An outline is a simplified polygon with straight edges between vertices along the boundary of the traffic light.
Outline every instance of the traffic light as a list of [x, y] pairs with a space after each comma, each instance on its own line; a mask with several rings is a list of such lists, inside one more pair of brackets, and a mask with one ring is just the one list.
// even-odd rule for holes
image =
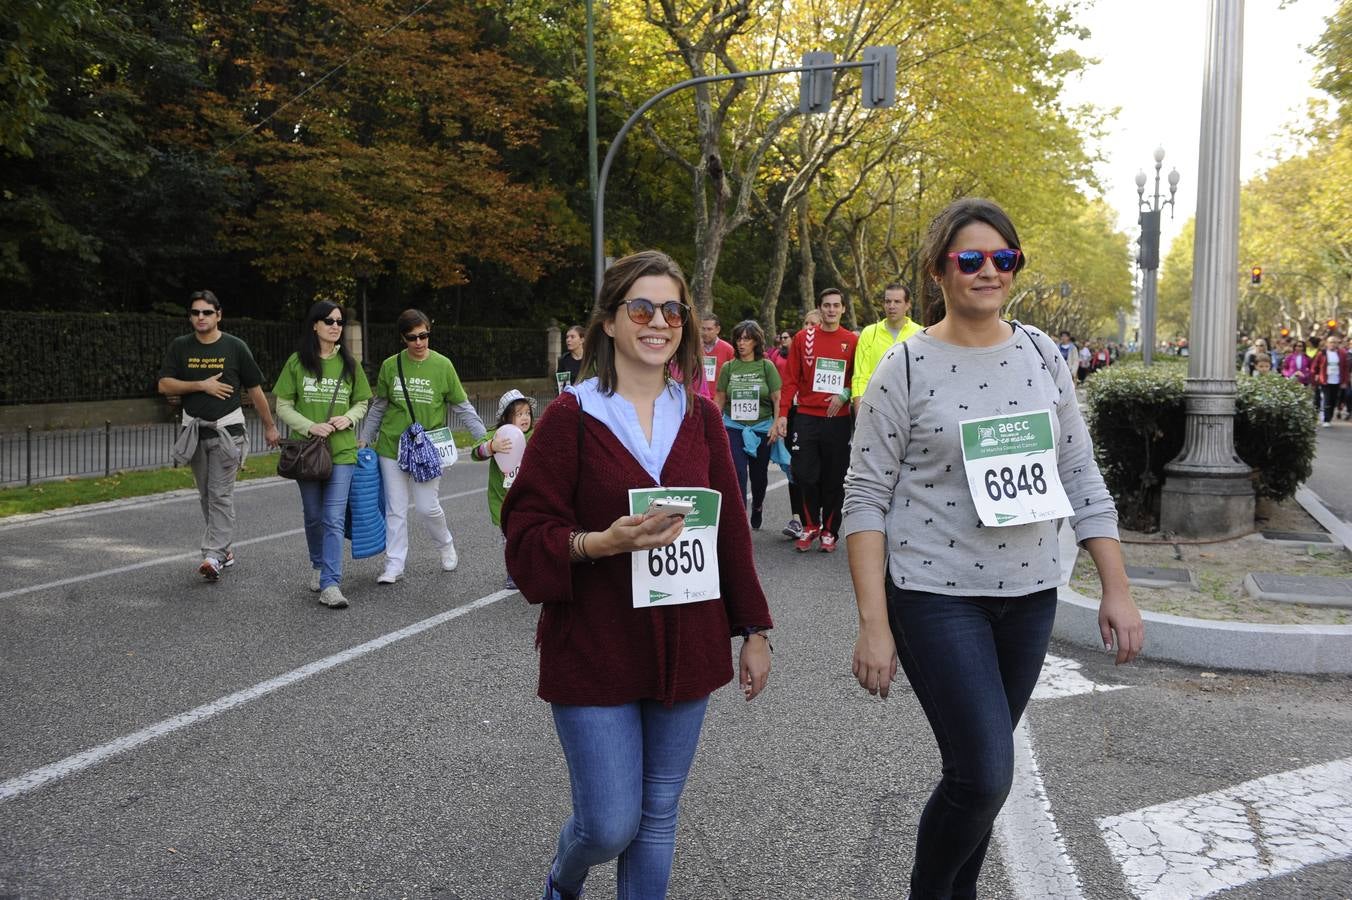
[[1326, 322], [1327, 328], [1331, 331], [1336, 329], [1338, 325], [1338, 320], [1334, 319], [1330, 319]]
[[1251, 284], [1256, 286], [1261, 285], [1262, 279], [1262, 266], [1256, 265], [1251, 268]]
[[1290, 328], [1282, 327], [1279, 332], [1281, 338], [1286, 338], [1290, 336]]

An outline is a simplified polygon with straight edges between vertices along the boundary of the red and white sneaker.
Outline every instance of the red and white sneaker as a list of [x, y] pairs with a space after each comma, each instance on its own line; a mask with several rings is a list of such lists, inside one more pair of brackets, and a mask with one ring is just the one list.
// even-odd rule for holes
[[221, 568], [220, 562], [210, 557], [204, 558], [199, 566], [198, 571], [208, 582], [214, 582], [218, 580]]
[[837, 536], [827, 533], [822, 533], [820, 537], [820, 550], [824, 553], [833, 553], [837, 548]]
[[794, 544], [795, 548], [798, 552], [808, 552], [820, 534], [819, 530], [814, 528], [808, 528], [803, 531], [802, 536], [797, 539]]

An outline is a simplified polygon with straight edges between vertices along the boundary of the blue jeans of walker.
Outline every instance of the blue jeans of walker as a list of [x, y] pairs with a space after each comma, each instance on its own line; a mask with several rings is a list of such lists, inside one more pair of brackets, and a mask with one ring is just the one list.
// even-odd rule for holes
[[579, 891], [590, 868], [617, 857], [617, 900], [660, 900], [665, 897], [673, 860], [679, 800], [693, 761], [707, 704], [707, 697], [666, 707], [659, 702], [646, 700], [617, 706], [580, 706], [553, 704], [553, 716], [570, 774], [573, 812], [562, 828], [552, 872], [555, 885], [574, 894]]
[[323, 482], [297, 481], [302, 501], [305, 532], [311, 567], [321, 570], [321, 589], [341, 583], [344, 554], [344, 522], [348, 497], [355, 466], [351, 464], [335, 464], [329, 479]]
[[975, 898], [978, 876], [988, 847], [992, 825], [1012, 785], [1014, 758], [1012, 733], [1035, 686], [1046, 655], [1056, 604], [1055, 588], [1016, 598], [956, 597], [901, 590], [887, 578], [889, 620], [903, 668], [934, 732], [943, 760], [943, 773], [921, 816], [911, 880], [911, 898]]
[[[755, 457], [748, 459], [742, 444], [742, 435], [739, 429], [727, 428], [732, 458], [742, 498], [748, 509], [756, 509], [762, 507], [768, 484], [768, 470], [771, 446], [767, 439], [762, 439]], [[750, 469], [751, 501], [746, 500], [747, 492], [748, 470]]]

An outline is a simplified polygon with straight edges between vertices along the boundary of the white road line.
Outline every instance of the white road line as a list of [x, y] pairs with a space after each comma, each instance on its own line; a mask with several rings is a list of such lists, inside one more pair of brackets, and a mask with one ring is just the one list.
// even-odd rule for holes
[[1053, 898], [1060, 900], [1078, 900], [1084, 896], [1077, 873], [1055, 821], [1033, 750], [1025, 717], [1014, 730], [1015, 771], [1012, 789], [995, 824], [995, 830], [1011, 885], [1016, 897], [1026, 900]]
[[[1025, 716], [1014, 731], [1015, 771], [1011, 792], [995, 824], [995, 832], [1015, 896], [1025, 900], [1041, 898], [1064, 898], [1074, 900], [1083, 897], [1083, 889], [1054, 817], [1037, 762]], [[1081, 664], [1077, 661], [1047, 654], [1032, 700], [1056, 699], [1090, 693], [1123, 689], [1126, 685], [1100, 685], [1080, 674]]]
[[[84, 582], [169, 563], [200, 559], [198, 552], [188, 552], [154, 558], [122, 566], [97, 571], [48, 582], [0, 592], [0, 600], [3, 600], [49, 589]], [[233, 547], [241, 547], [273, 541], [303, 533], [304, 528], [295, 528], [262, 536], [234, 542]], [[441, 496], [437, 499], [444, 501], [472, 495], [483, 495], [482, 488]]]
[[1307, 866], [1352, 856], [1352, 759], [1348, 758], [1264, 777], [1214, 792], [1150, 807], [1097, 821], [1106, 844], [1121, 866], [1131, 892], [1143, 900], [1208, 896], [1261, 879], [1293, 872]]
[[515, 590], [501, 590], [494, 593], [293, 670], [142, 729], [0, 783], [0, 803], [4, 802], [81, 771], [148, 742], [208, 719], [331, 668], [360, 657], [516, 594]]

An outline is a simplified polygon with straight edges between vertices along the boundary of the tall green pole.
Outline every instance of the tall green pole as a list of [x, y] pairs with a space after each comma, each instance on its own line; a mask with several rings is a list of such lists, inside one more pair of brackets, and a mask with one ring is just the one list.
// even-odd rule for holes
[[587, 72], [586, 74], [589, 176], [589, 187], [590, 207], [593, 212], [592, 228], [594, 246], [599, 238], [597, 230], [600, 226], [595, 217], [597, 206], [598, 158], [597, 106], [596, 97], [594, 41], [594, 0], [586, 0], [586, 24], [585, 47]]

